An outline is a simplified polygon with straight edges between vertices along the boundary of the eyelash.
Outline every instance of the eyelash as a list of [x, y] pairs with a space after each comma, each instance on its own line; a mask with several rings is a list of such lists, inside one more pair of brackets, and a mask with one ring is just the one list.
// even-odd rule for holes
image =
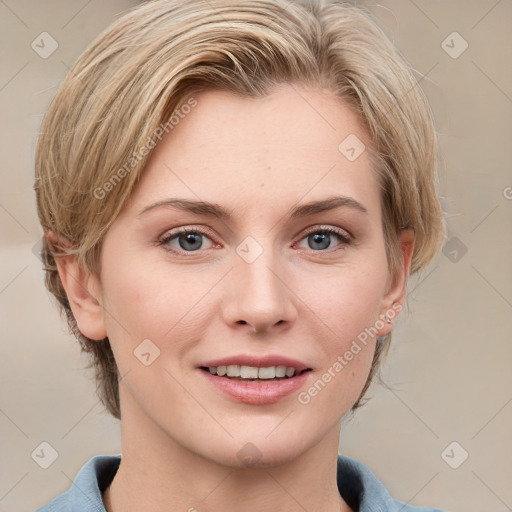
[[[299, 242], [313, 234], [324, 234], [335, 235], [340, 239], [341, 243], [337, 248], [317, 251], [310, 249], [313, 253], [329, 253], [344, 249], [346, 245], [351, 244], [351, 236], [346, 231], [339, 228], [331, 227], [316, 227], [309, 230], [299, 239]], [[208, 237], [213, 242], [210, 232], [197, 228], [186, 228], [175, 231], [171, 231], [165, 234], [164, 237], [159, 240], [158, 245], [163, 246], [167, 245], [170, 241], [183, 235], [192, 234], [198, 234]], [[169, 252], [179, 254], [193, 255], [193, 254], [202, 251], [189, 251], [165, 248]]]

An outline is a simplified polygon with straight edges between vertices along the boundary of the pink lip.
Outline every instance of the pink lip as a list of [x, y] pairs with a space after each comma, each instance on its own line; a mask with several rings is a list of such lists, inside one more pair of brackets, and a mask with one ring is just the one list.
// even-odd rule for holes
[[210, 374], [208, 371], [198, 369], [208, 383], [220, 391], [240, 402], [253, 405], [262, 405], [275, 403], [293, 393], [303, 386], [311, 371], [304, 372], [297, 376], [280, 380], [266, 382], [261, 380], [252, 382], [242, 381]]
[[[312, 369], [300, 361], [279, 355], [255, 356], [243, 354], [207, 361], [200, 364], [198, 369], [208, 383], [223, 393], [242, 403], [257, 405], [262, 405], [275, 403], [293, 393], [302, 387], [311, 372], [302, 370]], [[292, 367], [302, 373], [296, 376], [273, 381], [267, 381], [261, 380], [249, 382], [210, 374], [209, 371], [202, 370], [200, 367], [209, 367], [228, 366], [233, 365], [260, 367], [281, 366]]]
[[294, 368], [299, 372], [309, 368], [310, 367], [300, 361], [283, 356], [278, 355], [256, 356], [245, 354], [241, 354], [208, 361], [202, 363], [197, 366], [208, 367], [212, 367], [234, 365], [258, 367], [285, 366]]

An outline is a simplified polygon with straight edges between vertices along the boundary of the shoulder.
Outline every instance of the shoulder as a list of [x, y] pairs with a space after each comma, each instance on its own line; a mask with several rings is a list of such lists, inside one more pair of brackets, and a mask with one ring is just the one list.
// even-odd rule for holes
[[109, 485], [118, 469], [121, 458], [119, 455], [115, 456], [99, 455], [94, 457], [84, 464], [76, 476], [71, 487], [67, 491], [53, 499], [53, 500], [37, 510], [36, 512], [105, 512], [102, 499], [102, 492]]
[[382, 483], [368, 467], [362, 463], [354, 459], [342, 455], [338, 455], [337, 470], [337, 483], [340, 494], [343, 498], [352, 508], [361, 512], [442, 512], [441, 510], [431, 508], [412, 506], [393, 498]]

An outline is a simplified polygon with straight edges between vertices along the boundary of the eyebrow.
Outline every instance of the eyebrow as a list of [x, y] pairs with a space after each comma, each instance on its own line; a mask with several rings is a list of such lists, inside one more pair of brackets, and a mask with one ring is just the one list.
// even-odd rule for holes
[[[147, 206], [138, 214], [138, 218], [147, 212], [161, 207], [170, 208], [175, 208], [187, 212], [195, 214], [219, 218], [223, 220], [228, 220], [232, 218], [233, 210], [228, 210], [218, 204], [209, 202], [176, 198], [169, 198], [157, 202]], [[359, 202], [353, 198], [345, 196], [335, 196], [319, 201], [314, 201], [300, 205], [292, 210], [288, 215], [289, 219], [301, 218], [342, 207], [349, 208], [368, 215], [368, 210]]]

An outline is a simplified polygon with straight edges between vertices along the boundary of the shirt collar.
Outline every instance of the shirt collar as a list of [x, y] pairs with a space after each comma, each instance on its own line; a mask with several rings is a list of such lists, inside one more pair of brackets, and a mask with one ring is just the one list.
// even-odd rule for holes
[[[356, 460], [342, 455], [338, 455], [337, 466], [337, 484], [340, 494], [353, 510], [359, 512], [383, 512], [434, 511], [430, 509], [413, 507], [393, 499], [384, 486], [367, 466]], [[72, 503], [71, 511], [90, 512], [106, 512], [102, 499], [102, 493], [112, 481], [120, 465], [121, 456], [98, 455], [92, 458], [83, 466], [77, 475], [70, 489], [60, 497]], [[43, 507], [42, 511], [47, 510]]]

